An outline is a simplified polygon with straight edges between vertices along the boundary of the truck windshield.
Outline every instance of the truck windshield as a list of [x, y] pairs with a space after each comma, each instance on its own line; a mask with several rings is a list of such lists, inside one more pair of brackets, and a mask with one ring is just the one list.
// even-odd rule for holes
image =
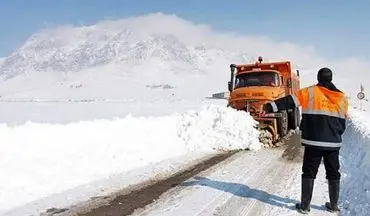
[[235, 88], [247, 87], [252, 86], [279, 86], [279, 75], [275, 72], [250, 72], [252, 73], [247, 73], [238, 75], [236, 78], [236, 83]]

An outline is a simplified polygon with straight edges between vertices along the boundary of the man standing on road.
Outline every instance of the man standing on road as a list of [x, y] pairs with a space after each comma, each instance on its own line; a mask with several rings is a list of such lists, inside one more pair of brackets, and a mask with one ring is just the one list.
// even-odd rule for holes
[[326, 208], [330, 211], [335, 212], [339, 211], [338, 203], [340, 182], [341, 175], [339, 171], [340, 166], [339, 161], [339, 151], [341, 147], [342, 139], [342, 135], [346, 128], [346, 123], [348, 107], [348, 102], [345, 94], [338, 90], [332, 82], [332, 71], [328, 68], [323, 68], [318, 71], [317, 76], [318, 82], [317, 84], [300, 90], [294, 94], [273, 101], [264, 105], [264, 112], [277, 112], [281, 110], [287, 110], [302, 106], [302, 120], [300, 125], [302, 145], [305, 147], [302, 170], [301, 183], [301, 203], [297, 203], [296, 207], [299, 212], [306, 214], [310, 211], [310, 206], [314, 183], [322, 157], [324, 158], [324, 162], [329, 189], [329, 196], [330, 202], [325, 203]]

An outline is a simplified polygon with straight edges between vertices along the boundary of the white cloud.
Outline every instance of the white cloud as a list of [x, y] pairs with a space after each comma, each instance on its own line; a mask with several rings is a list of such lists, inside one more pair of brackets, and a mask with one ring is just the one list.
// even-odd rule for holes
[[214, 30], [211, 26], [204, 24], [198, 24], [181, 18], [175, 15], [168, 15], [160, 13], [156, 13], [138, 17], [131, 17], [126, 19], [115, 21], [104, 21], [97, 24], [103, 28], [112, 29], [116, 29], [120, 26], [128, 26], [143, 33], [154, 34], [170, 34], [174, 35], [183, 42], [189, 45], [197, 45], [204, 44], [238, 52], [245, 52], [253, 56], [263, 55], [265, 59], [278, 60], [284, 59], [288, 60], [292, 60], [295, 65], [302, 70], [303, 76], [306, 80], [303, 84], [310, 84], [316, 81], [316, 71], [322, 67], [329, 67], [333, 69], [334, 75], [334, 81], [339, 87], [349, 92], [357, 91], [357, 87], [362, 83], [366, 86], [370, 85], [370, 76], [366, 69], [370, 67], [370, 62], [349, 56], [347, 59], [340, 59], [331, 61], [320, 55], [313, 46], [307, 46], [290, 42], [273, 40], [267, 36], [251, 36], [239, 34], [232, 32], [223, 32]]

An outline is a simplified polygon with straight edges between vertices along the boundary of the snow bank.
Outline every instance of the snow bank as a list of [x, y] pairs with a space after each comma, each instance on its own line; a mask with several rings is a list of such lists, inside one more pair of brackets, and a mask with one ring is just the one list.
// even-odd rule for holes
[[246, 112], [239, 112], [229, 108], [211, 105], [203, 107], [200, 111], [190, 111], [162, 117], [136, 117], [128, 116], [122, 119], [89, 121], [66, 124], [67, 125], [55, 124], [27, 123], [21, 126], [11, 127], [4, 124], [0, 125], [0, 169], [2, 173], [0, 180], [0, 213], [44, 197], [104, 178], [157, 162], [172, 158], [181, 156], [190, 152], [208, 152], [239, 149], [252, 149], [257, 150], [261, 147], [258, 138], [259, 132], [254, 128], [257, 124]]
[[258, 140], [259, 132], [253, 128], [257, 127], [257, 122], [248, 114], [242, 111], [238, 112], [228, 108], [213, 106], [208, 106], [198, 112], [197, 111], [187, 112], [180, 115], [180, 119], [177, 124], [178, 130], [178, 134], [186, 145], [193, 150], [202, 149], [231, 150], [229, 149], [251, 149], [256, 150], [262, 148]]
[[344, 142], [345, 144], [341, 150], [341, 168], [343, 173], [340, 198], [344, 209], [342, 213], [344, 215], [368, 215], [370, 207], [370, 127], [369, 114], [356, 110], [351, 110], [347, 129], [344, 136]]

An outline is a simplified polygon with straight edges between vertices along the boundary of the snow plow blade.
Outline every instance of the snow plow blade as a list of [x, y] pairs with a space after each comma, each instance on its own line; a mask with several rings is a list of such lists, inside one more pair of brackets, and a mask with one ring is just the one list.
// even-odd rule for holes
[[259, 122], [258, 127], [259, 130], [263, 130], [266, 131], [272, 135], [272, 143], [276, 143], [279, 139], [280, 138], [277, 129], [277, 123], [276, 118], [255, 118], [255, 120], [257, 120]]

